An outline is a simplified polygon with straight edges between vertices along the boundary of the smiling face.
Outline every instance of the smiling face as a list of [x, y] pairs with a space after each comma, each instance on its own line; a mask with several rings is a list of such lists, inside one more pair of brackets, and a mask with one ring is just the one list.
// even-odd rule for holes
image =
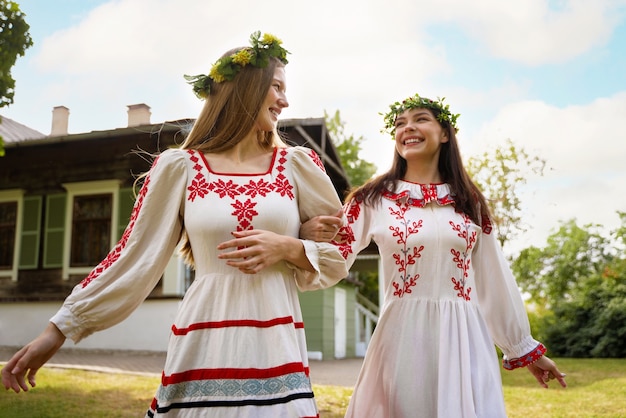
[[277, 66], [275, 69], [273, 79], [265, 99], [262, 105], [256, 120], [256, 125], [259, 130], [268, 132], [275, 129], [278, 121], [278, 118], [283, 109], [289, 106], [286, 96], [286, 85], [285, 66]]
[[399, 155], [405, 159], [409, 163], [414, 160], [419, 160], [423, 162], [437, 163], [438, 161], [441, 144], [448, 141], [448, 137], [445, 131], [435, 117], [431, 110], [423, 108], [411, 108], [398, 115], [395, 121], [395, 135], [396, 149]]

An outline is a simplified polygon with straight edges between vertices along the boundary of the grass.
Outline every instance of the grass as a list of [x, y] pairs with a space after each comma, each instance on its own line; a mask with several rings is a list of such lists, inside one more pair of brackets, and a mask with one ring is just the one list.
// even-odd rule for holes
[[[0, 418], [71, 418], [88, 416], [92, 418], [119, 418], [142, 417], [150, 402], [158, 384], [159, 377], [89, 372], [78, 370], [44, 368], [38, 373], [38, 386], [29, 392], [17, 395], [8, 391], [0, 391]], [[558, 359], [559, 368], [566, 373], [569, 387], [565, 390], [553, 388], [548, 390], [541, 388], [530, 374], [523, 370], [502, 373], [507, 410], [510, 418], [518, 418], [536, 416], [551, 418], [611, 418], [626, 417], [626, 359]], [[353, 388], [313, 385], [322, 418], [339, 418], [343, 416]]]
[[75, 418], [82, 417], [105, 418], [130, 418], [143, 417], [151, 401], [159, 381], [159, 377], [152, 377], [121, 374], [113, 374], [84, 371], [80, 370], [48, 368], [44, 367], [37, 373], [37, 386], [26, 393], [16, 394], [12, 391], [1, 391], [0, 396], [0, 418]]
[[[546, 390], [538, 386], [532, 376], [524, 371], [502, 372], [506, 404], [509, 418], [524, 418], [534, 416], [557, 418], [620, 418], [626, 417], [626, 359], [557, 359], [559, 370], [567, 374], [566, 380], [568, 384], [568, 388], [564, 390]], [[550, 386], [555, 386], [553, 381]]]

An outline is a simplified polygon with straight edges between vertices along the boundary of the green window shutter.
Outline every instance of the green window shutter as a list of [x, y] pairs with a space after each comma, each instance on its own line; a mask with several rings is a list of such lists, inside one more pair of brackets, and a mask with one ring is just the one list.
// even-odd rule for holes
[[45, 228], [44, 251], [44, 261], [43, 259], [44, 268], [57, 268], [62, 267], [63, 263], [64, 234], [65, 232], [65, 216], [67, 201], [67, 195], [62, 194], [47, 196], [47, 206]]
[[23, 218], [21, 234], [21, 241], [19, 259], [19, 269], [36, 269], [38, 266], [39, 251], [40, 233], [41, 220], [42, 200], [42, 196], [33, 196], [23, 198]]
[[129, 222], [133, 207], [135, 202], [135, 198], [133, 188], [124, 188], [119, 190], [119, 197], [118, 220], [119, 218], [118, 227], [118, 238], [121, 238], [125, 229]]

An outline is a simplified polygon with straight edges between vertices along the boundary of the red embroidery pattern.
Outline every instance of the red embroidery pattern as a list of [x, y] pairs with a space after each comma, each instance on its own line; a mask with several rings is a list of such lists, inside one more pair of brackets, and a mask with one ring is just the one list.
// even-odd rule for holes
[[347, 224], [341, 227], [337, 233], [336, 238], [332, 242], [340, 251], [345, 260], [349, 255], [353, 253], [352, 245], [356, 240], [351, 226], [358, 218], [361, 212], [360, 203], [356, 199], [345, 205], [343, 209], [347, 219]]
[[293, 200], [294, 197], [293, 190], [293, 186], [289, 182], [287, 178], [281, 173], [277, 177], [274, 183], [274, 190], [284, 197], [286, 196]]
[[[122, 251], [127, 244], [129, 238], [134, 227], [143, 203], [145, 197], [148, 191], [148, 187], [150, 182], [150, 176], [148, 175], [145, 179], [144, 183], [139, 193], [135, 204], [132, 210], [130, 220], [121, 238], [117, 244], [99, 264], [81, 281], [81, 285], [83, 288], [97, 278], [115, 262], [119, 259]], [[154, 161], [153, 168], [158, 160], [158, 156]]]
[[240, 187], [231, 180], [225, 182], [220, 178], [218, 181], [210, 184], [211, 190], [218, 194], [223, 199], [226, 195], [232, 199], [239, 195], [239, 191], [237, 189]]
[[534, 350], [522, 357], [508, 360], [509, 359], [503, 359], [503, 368], [507, 370], [512, 370], [518, 368], [525, 367], [535, 362], [544, 355], [547, 350], [543, 344], [539, 343], [539, 344]]
[[462, 214], [463, 220], [463, 224], [456, 224], [452, 221], [449, 222], [450, 225], [460, 238], [464, 239], [466, 243], [466, 248], [463, 252], [452, 249], [450, 250], [453, 257], [453, 261], [460, 270], [462, 276], [458, 279], [452, 276], [451, 280], [454, 285], [454, 290], [458, 291], [457, 296], [462, 298], [468, 302], [470, 299], [471, 287], [466, 287], [466, 281], [469, 275], [469, 272], [471, 260], [469, 255], [476, 241], [476, 231], [469, 232], [471, 220], [467, 215]]
[[252, 224], [253, 218], [259, 213], [253, 209], [258, 204], [249, 199], [244, 202], [236, 201], [230, 205], [235, 209], [232, 214], [238, 218], [239, 224], [237, 230], [240, 231], [249, 230], [253, 229]]
[[[228, 198], [234, 201], [231, 205], [234, 209], [231, 214], [237, 218], [238, 222], [237, 231], [254, 230], [253, 221], [258, 212], [254, 209], [257, 203], [252, 200], [258, 197], [264, 197], [273, 192], [277, 193], [292, 200], [295, 198], [293, 186], [284, 174], [288, 151], [285, 147], [278, 151], [276, 164], [273, 168], [279, 173], [271, 184], [264, 179], [251, 180], [244, 184], [239, 184], [231, 179], [227, 180], [219, 179], [208, 182], [200, 161], [199, 151], [191, 150], [186, 150], [190, 160], [194, 163], [193, 168], [196, 174], [187, 188], [189, 192], [188, 199], [193, 202], [196, 198], [203, 198], [210, 192], [215, 193], [221, 198]], [[314, 158], [317, 154], [311, 150], [308, 155], [317, 163], [320, 157]], [[240, 199], [243, 195], [246, 199]]]
[[212, 190], [212, 186], [207, 183], [204, 177], [201, 172], [202, 167], [200, 163], [199, 164], [200, 159], [194, 154], [193, 150], [188, 150], [189, 158], [195, 163], [193, 168], [197, 173], [196, 175], [187, 189], [190, 191], [189, 200], [194, 201], [196, 197], [202, 198], [209, 193], [210, 190]]
[[414, 198], [410, 197], [410, 190], [405, 190], [399, 193], [395, 193], [385, 190], [382, 193], [383, 197], [396, 202], [405, 201], [407, 205], [422, 208], [431, 202], [435, 202], [441, 206], [455, 203], [453, 197], [448, 194], [440, 198], [437, 192], [437, 185], [435, 184], [426, 185], [420, 184], [420, 188], [423, 196], [422, 198]]
[[241, 186], [238, 190], [240, 194], [244, 194], [249, 196], [253, 198], [259, 195], [265, 197], [274, 189], [274, 185], [271, 184], [262, 179], [257, 182], [251, 180], [247, 185]]
[[392, 284], [395, 289], [393, 295], [401, 298], [405, 294], [413, 293], [411, 287], [415, 286], [417, 280], [421, 276], [418, 274], [412, 275], [408, 274], [407, 266], [415, 264], [417, 258], [421, 258], [421, 252], [425, 246], [415, 247], [410, 247], [407, 245], [408, 237], [413, 234], [418, 233], [422, 225], [422, 220], [415, 222], [406, 219], [406, 213], [410, 207], [408, 204], [403, 204], [397, 203], [398, 211], [391, 207], [389, 208], [390, 214], [400, 221], [402, 227], [394, 226], [389, 226], [389, 230], [391, 230], [394, 237], [397, 237], [397, 243], [401, 245], [400, 253], [396, 253], [392, 254], [398, 268], [402, 282], [394, 281]]
[[482, 216], [482, 229], [485, 234], [489, 235], [492, 231], [492, 226], [491, 219], [487, 216]]
[[320, 157], [316, 152], [311, 149], [309, 152], [309, 155], [312, 159], [320, 168], [323, 172], [326, 172], [325, 167]]
[[201, 199], [209, 192], [210, 186], [206, 182], [204, 178], [198, 179], [193, 179], [188, 189], [190, 192], [190, 196], [189, 198], [192, 202], [198, 195]]

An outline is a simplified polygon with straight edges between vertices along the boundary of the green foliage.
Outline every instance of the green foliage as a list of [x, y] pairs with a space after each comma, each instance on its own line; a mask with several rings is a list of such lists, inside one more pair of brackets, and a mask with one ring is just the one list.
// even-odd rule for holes
[[11, 69], [14, 65], [18, 56], [23, 56], [26, 49], [30, 47], [33, 43], [29, 33], [30, 26], [25, 22], [23, 13], [20, 9], [18, 4], [9, 0], [0, 0], [0, 107], [4, 107], [13, 103], [15, 82], [11, 74]]
[[419, 96], [419, 93], [407, 98], [400, 102], [395, 102], [390, 105], [390, 109], [387, 114], [382, 114], [384, 119], [386, 128], [383, 132], [385, 131], [393, 136], [395, 135], [395, 123], [398, 116], [408, 110], [418, 108], [425, 108], [433, 111], [436, 116], [438, 121], [444, 125], [448, 124], [458, 133], [457, 119], [461, 115], [450, 112], [448, 104], [444, 104], [445, 98], [438, 98], [435, 100]]
[[545, 248], [530, 247], [522, 251], [519, 257], [511, 265], [521, 288], [532, 296], [533, 301], [547, 310], [540, 314], [541, 319], [533, 324], [533, 329], [538, 328], [543, 341], [554, 355], [569, 357], [595, 357], [626, 358], [626, 258], [624, 254], [626, 223], [626, 214], [620, 213], [622, 225], [607, 236], [600, 235], [597, 224], [580, 227], [572, 220], [562, 223], [561, 227], [549, 237]]
[[546, 162], [537, 156], [531, 156], [522, 148], [516, 147], [508, 138], [505, 144], [482, 154], [480, 157], [472, 157], [467, 161], [466, 168], [472, 179], [485, 195], [489, 202], [494, 222], [497, 228], [498, 240], [502, 246], [527, 228], [521, 222], [521, 202], [516, 190], [519, 186], [525, 184], [528, 174], [542, 176]]
[[621, 277], [598, 275], [586, 280], [584, 286], [576, 292], [576, 299], [554, 308], [554, 319], [547, 329], [545, 343], [551, 347], [551, 352], [558, 356], [581, 357], [626, 358], [626, 277], [622, 273]]
[[364, 285], [358, 290], [363, 296], [376, 305], [380, 306], [379, 299], [379, 290], [378, 271], [363, 271], [365, 272], [359, 272], [358, 280]]
[[193, 76], [185, 75], [184, 76], [188, 83], [192, 85], [193, 90], [197, 97], [201, 99], [209, 98], [212, 82], [219, 83], [227, 81], [232, 81], [244, 66], [251, 65], [258, 68], [263, 68], [267, 67], [272, 57], [278, 59], [284, 64], [288, 63], [287, 57], [288, 51], [281, 47], [282, 41], [271, 34], [264, 34], [261, 38], [261, 31], [255, 31], [250, 38], [251, 47], [245, 47], [228, 56], [223, 57], [217, 60], [212, 67], [208, 75], [201, 74]]
[[355, 137], [346, 133], [344, 127], [344, 121], [341, 120], [340, 113], [338, 109], [331, 118], [325, 110], [324, 115], [329, 133], [337, 150], [342, 165], [346, 173], [352, 187], [357, 187], [363, 184], [373, 176], [377, 169], [373, 163], [360, 159], [359, 154], [361, 150], [364, 137]]
[[[33, 43], [29, 33], [29, 26], [24, 19], [24, 14], [20, 9], [18, 4], [9, 0], [0, 0], [0, 108], [7, 106], [13, 103], [15, 82], [11, 74], [11, 70], [15, 63], [18, 56], [23, 56], [26, 49], [30, 47]], [[4, 145], [2, 137], [0, 135], [0, 157], [4, 155]]]
[[548, 237], [547, 245], [541, 249], [533, 246], [522, 250], [511, 266], [522, 289], [530, 294], [534, 302], [544, 304], [549, 307], [555, 307], [564, 301], [572, 301], [574, 290], [581, 286], [585, 279], [596, 273], [600, 272], [602, 268], [612, 257], [608, 241], [596, 230], [600, 227], [596, 225], [588, 225], [580, 228], [573, 219], [562, 223], [559, 229]]

